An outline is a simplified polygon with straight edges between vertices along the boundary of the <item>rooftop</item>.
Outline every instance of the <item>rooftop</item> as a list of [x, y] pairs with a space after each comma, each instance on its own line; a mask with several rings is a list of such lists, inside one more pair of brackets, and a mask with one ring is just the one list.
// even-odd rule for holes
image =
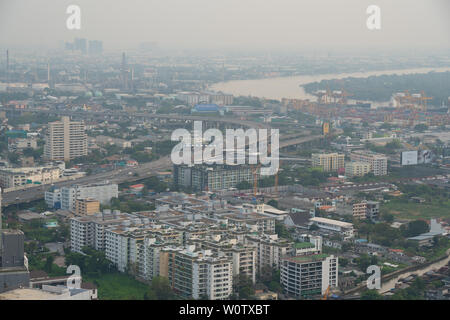
[[315, 218], [311, 218], [310, 221], [322, 223], [337, 225], [337, 226], [349, 228], [353, 226], [353, 224], [352, 223], [344, 222], [336, 220], [324, 218], [318, 217], [313, 217]]
[[312, 262], [316, 262], [325, 260], [325, 259], [330, 256], [327, 254], [315, 254], [313, 255], [299, 256], [284, 258], [293, 262], [305, 262], [303, 263]]
[[315, 247], [314, 244], [307, 242], [297, 242], [299, 243], [295, 243], [294, 248], [298, 249], [309, 248], [313, 248]]

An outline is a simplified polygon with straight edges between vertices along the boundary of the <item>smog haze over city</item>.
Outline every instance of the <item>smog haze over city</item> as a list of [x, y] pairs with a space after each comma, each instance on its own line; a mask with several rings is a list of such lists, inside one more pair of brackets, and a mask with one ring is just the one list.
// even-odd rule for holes
[[[247, 317], [278, 318], [286, 312], [310, 310], [323, 317], [333, 317], [347, 305], [337, 303], [323, 309], [311, 304], [312, 300], [450, 301], [450, 0], [0, 0], [0, 310], [11, 300], [121, 300], [107, 309], [135, 310], [130, 302], [141, 299], [146, 312], [161, 311], [170, 319]], [[367, 307], [374, 314], [388, 309]], [[20, 308], [21, 312], [36, 312], [35, 308]]]
[[[18, 0], [14, 1], [2, 0], [0, 4], [0, 40], [3, 45], [32, 47], [36, 46], [55, 47], [59, 42], [68, 40], [74, 37], [102, 39], [109, 50], [132, 48], [145, 41], [156, 42], [163, 46], [179, 49], [209, 50], [218, 48], [254, 50], [323, 49], [332, 50], [372, 48], [387, 49], [398, 49], [430, 47], [436, 49], [450, 48], [450, 22], [448, 18], [450, 4], [447, 0], [416, 1], [400, 0], [396, 1], [384, 0], [376, 1], [382, 9], [382, 28], [377, 33], [366, 29], [366, 8], [373, 3], [368, 0], [348, 0], [338, 1], [330, 0], [308, 1], [284, 0], [231, 0], [227, 1], [191, 0], [132, 0], [128, 1], [90, 0], [69, 1], [44, 0], [38, 1]], [[81, 8], [82, 22], [81, 30], [71, 31], [66, 28], [66, 8], [74, 3]]]

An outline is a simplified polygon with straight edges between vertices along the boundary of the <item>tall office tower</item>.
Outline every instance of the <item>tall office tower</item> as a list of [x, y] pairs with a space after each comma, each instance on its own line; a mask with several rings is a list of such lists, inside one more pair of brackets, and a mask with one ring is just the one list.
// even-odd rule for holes
[[50, 87], [51, 78], [50, 71], [50, 61], [48, 61], [47, 68], [47, 81]]
[[48, 132], [46, 137], [46, 141], [44, 149], [44, 158], [50, 160], [60, 160], [67, 161], [79, 157], [87, 155], [87, 136], [85, 132], [85, 126], [83, 122], [70, 121], [70, 117], [62, 117], [61, 121], [52, 122], [48, 124]]
[[17, 230], [2, 229], [1, 218], [1, 188], [0, 190], [0, 293], [22, 287], [29, 287], [29, 273], [26, 259], [24, 255], [24, 232]]
[[99, 55], [103, 53], [103, 45], [102, 41], [95, 40], [91, 40], [90, 42], [89, 40], [89, 54], [92, 55]]
[[87, 52], [87, 40], [84, 38], [76, 38], [74, 41], [74, 49], [81, 52], [81, 53], [86, 54]]
[[121, 73], [122, 89], [124, 90], [128, 90], [129, 87], [128, 82], [128, 71], [127, 66], [126, 55], [127, 54], [123, 53], [122, 58]]
[[6, 83], [9, 83], [9, 50], [6, 50], [6, 75], [5, 77]]

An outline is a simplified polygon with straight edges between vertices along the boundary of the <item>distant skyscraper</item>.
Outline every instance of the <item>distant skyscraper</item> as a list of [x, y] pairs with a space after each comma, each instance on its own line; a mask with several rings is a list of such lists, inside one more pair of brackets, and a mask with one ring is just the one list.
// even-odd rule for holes
[[6, 50], [6, 77], [5, 75], [6, 83], [10, 82], [9, 81], [9, 50]]
[[129, 88], [128, 80], [129, 74], [128, 68], [127, 65], [126, 55], [127, 54], [123, 53], [122, 58], [121, 73], [122, 89], [124, 90], [128, 90]]
[[99, 55], [103, 53], [103, 45], [102, 41], [95, 40], [91, 40], [90, 42], [89, 40], [89, 54], [92, 55]]
[[50, 73], [50, 61], [48, 61], [47, 68], [47, 80], [49, 84], [51, 80]]
[[87, 40], [84, 38], [76, 38], [74, 42], [74, 50], [79, 51], [84, 54], [88, 53], [87, 52]]

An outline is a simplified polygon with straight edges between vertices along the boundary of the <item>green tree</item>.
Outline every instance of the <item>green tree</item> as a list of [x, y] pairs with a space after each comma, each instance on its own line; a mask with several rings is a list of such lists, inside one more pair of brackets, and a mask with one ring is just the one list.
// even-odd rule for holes
[[152, 290], [155, 294], [158, 300], [169, 300], [174, 299], [175, 295], [171, 289], [168, 278], [163, 277], [160, 276], [153, 278], [151, 285]]
[[425, 221], [421, 220], [415, 220], [410, 222], [406, 225], [401, 225], [401, 230], [404, 236], [407, 237], [413, 237], [429, 231], [429, 227], [427, 223]]
[[383, 300], [383, 296], [376, 290], [365, 290], [361, 295], [361, 300]]
[[382, 214], [382, 218], [385, 222], [389, 223], [392, 223], [394, 220], [394, 215], [389, 213], [384, 213]]
[[55, 258], [51, 255], [49, 255], [46, 260], [44, 267], [44, 271], [48, 272], [46, 273], [51, 273], [54, 259]]
[[273, 207], [278, 208], [278, 201], [277, 201], [273, 199], [269, 201], [268, 202], [267, 204]]
[[236, 185], [236, 188], [239, 190], [245, 190], [252, 189], [252, 185], [247, 181], [242, 181], [240, 182]]
[[234, 288], [235, 290], [238, 294], [240, 299], [250, 299], [254, 294], [255, 290], [254, 288], [252, 279], [248, 276], [242, 273], [241, 273], [235, 277], [235, 281], [233, 281]]

